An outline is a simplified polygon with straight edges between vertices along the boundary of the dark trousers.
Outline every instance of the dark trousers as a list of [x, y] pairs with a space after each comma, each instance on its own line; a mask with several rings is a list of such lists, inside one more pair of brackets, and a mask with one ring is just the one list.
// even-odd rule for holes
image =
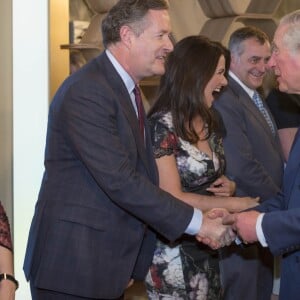
[[30, 285], [32, 300], [123, 300], [125, 296], [123, 296], [119, 298], [110, 299], [90, 298], [81, 297], [73, 295], [58, 292], [54, 291], [37, 288], [30, 284]]
[[243, 247], [232, 244], [231, 246], [222, 248], [220, 251], [220, 263], [221, 279], [224, 290], [224, 300], [268, 300], [271, 298], [273, 282], [273, 257], [268, 248], [262, 248], [257, 242], [256, 244], [246, 245]]

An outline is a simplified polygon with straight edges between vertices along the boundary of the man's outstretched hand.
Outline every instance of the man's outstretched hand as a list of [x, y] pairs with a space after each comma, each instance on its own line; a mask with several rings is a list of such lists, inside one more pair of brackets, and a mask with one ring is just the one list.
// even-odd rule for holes
[[256, 225], [257, 219], [260, 214], [259, 212], [252, 210], [253, 211], [240, 212], [242, 213], [229, 214], [223, 218], [223, 224], [226, 225], [231, 225], [233, 229], [237, 234], [242, 239], [244, 243], [252, 243], [258, 241], [258, 239], [256, 231]]
[[230, 245], [236, 236], [232, 229], [230, 225], [223, 225], [223, 217], [230, 215], [226, 209], [212, 209], [203, 215], [202, 225], [199, 232], [196, 237], [197, 240], [207, 245], [213, 249], [217, 249], [226, 246]]

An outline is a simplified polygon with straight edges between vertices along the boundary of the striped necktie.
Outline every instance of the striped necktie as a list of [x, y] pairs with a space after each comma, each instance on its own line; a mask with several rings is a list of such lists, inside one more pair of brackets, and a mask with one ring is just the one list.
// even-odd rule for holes
[[275, 128], [270, 116], [268, 112], [265, 107], [264, 108], [263, 102], [258, 92], [256, 90], [253, 95], [252, 99], [257, 107], [264, 117], [269, 126], [271, 130], [273, 135], [275, 135]]

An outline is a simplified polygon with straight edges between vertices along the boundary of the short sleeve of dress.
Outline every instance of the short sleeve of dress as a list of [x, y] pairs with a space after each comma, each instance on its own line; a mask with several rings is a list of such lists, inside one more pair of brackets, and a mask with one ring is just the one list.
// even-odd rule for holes
[[12, 243], [11, 238], [10, 227], [9, 223], [8, 218], [4, 209], [1, 203], [0, 204], [0, 245], [11, 250], [12, 250]]
[[162, 117], [163, 116], [154, 115], [156, 116], [151, 117], [149, 121], [151, 134], [151, 138], [153, 147], [153, 151], [155, 158], [159, 158], [163, 156], [173, 154], [177, 151], [178, 147], [178, 140], [173, 131], [170, 127], [167, 121], [166, 116]]

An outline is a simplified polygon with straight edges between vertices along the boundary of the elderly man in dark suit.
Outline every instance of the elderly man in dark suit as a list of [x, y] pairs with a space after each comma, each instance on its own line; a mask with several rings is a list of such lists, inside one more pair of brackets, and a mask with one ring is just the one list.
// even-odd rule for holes
[[[262, 202], [267, 198], [276, 194], [280, 189], [283, 171], [283, 159], [276, 127], [270, 112], [259, 96], [257, 89], [261, 87], [267, 68], [267, 63], [270, 56], [270, 45], [267, 35], [256, 27], [242, 27], [230, 35], [229, 48], [231, 55], [231, 60], [228, 85], [215, 103], [215, 108], [221, 113], [226, 129], [226, 135], [224, 139], [224, 146], [227, 165], [226, 174], [236, 182], [237, 186], [236, 196], [259, 196]], [[272, 293], [273, 278], [272, 274], [273, 268], [273, 257], [269, 251], [257, 244], [243, 247], [233, 245], [222, 250], [223, 258], [221, 262], [221, 272], [223, 279], [226, 300], [269, 300]]]
[[158, 178], [149, 135], [149, 130], [144, 118], [138, 84], [141, 79], [147, 76], [163, 74], [166, 56], [174, 48], [170, 39], [170, 22], [167, 3], [163, 0], [121, 0], [111, 10], [102, 24], [103, 40], [105, 51], [66, 80], [58, 90], [50, 107], [45, 155], [45, 171], [30, 231], [24, 266], [25, 274], [31, 285], [32, 299], [120, 299], [126, 288], [133, 279], [144, 279], [152, 259], [157, 231], [168, 239], [174, 240], [184, 233], [193, 235], [215, 248], [229, 242], [232, 238], [230, 227], [222, 225], [222, 220], [210, 220], [206, 215], [157, 188]]
[[[230, 223], [235, 222], [234, 226], [243, 240], [247, 242], [254, 242], [258, 240], [263, 246], [268, 247], [274, 255], [282, 256], [279, 300], [291, 300], [298, 299], [300, 294], [300, 188], [300, 137], [300, 132], [298, 129], [289, 157], [285, 170], [283, 182], [282, 192], [277, 195], [266, 200], [253, 211], [245, 212], [235, 215], [231, 215], [224, 223]], [[279, 89], [284, 92], [300, 95], [300, 9], [283, 17], [280, 22], [274, 36], [271, 59], [269, 61], [269, 66], [274, 69], [279, 85]]]

